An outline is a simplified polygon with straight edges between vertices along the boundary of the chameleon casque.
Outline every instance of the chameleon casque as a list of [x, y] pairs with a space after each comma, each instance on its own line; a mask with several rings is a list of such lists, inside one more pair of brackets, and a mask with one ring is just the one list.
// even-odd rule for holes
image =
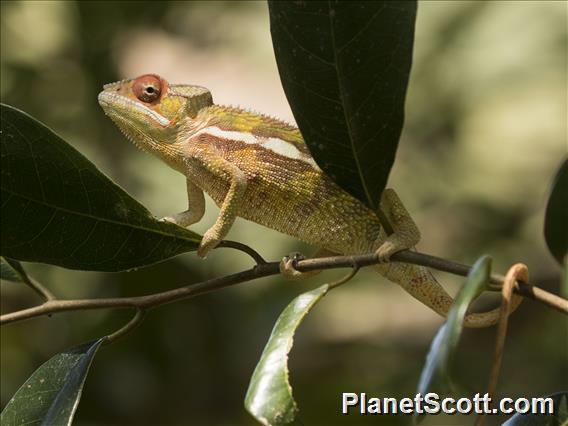
[[[381, 260], [386, 261], [394, 252], [413, 247], [421, 237], [419, 231], [393, 190], [385, 189], [380, 203], [395, 232], [386, 236], [376, 214], [358, 200], [343, 190], [321, 171], [310, 154], [298, 129], [277, 119], [236, 108], [213, 104], [212, 96], [206, 88], [194, 85], [170, 84], [158, 75], [149, 74], [105, 85], [98, 99], [104, 111], [128, 138], [139, 147], [155, 155], [187, 178], [188, 210], [164, 219], [185, 227], [197, 222], [203, 217], [205, 209], [204, 192], [208, 193], [221, 210], [216, 222], [204, 235], [197, 254], [202, 258], [226, 236], [238, 216], [289, 235], [321, 248], [325, 253], [349, 255], [376, 252]], [[453, 300], [425, 267], [393, 262], [376, 265], [376, 269], [388, 279], [402, 286], [406, 291], [439, 314], [445, 317]], [[482, 327], [494, 324], [498, 319], [498, 310], [466, 315], [465, 326]], [[294, 271], [289, 257], [283, 259], [281, 269], [285, 275], [293, 276], [301, 273]]]

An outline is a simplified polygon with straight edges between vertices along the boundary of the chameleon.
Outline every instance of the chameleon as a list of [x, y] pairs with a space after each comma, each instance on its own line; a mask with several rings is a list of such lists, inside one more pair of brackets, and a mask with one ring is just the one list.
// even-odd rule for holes
[[[214, 104], [210, 90], [196, 85], [172, 84], [156, 74], [147, 74], [104, 85], [97, 99], [104, 111], [128, 139], [143, 150], [153, 154], [186, 177], [188, 204], [187, 210], [163, 219], [186, 228], [202, 219], [205, 211], [204, 192], [221, 208], [216, 221], [204, 234], [196, 253], [203, 258], [225, 238], [238, 216], [291, 236], [320, 248], [318, 255], [351, 255], [375, 252], [381, 262], [374, 266], [383, 276], [396, 283], [418, 300], [442, 316], [446, 316], [453, 300], [427, 268], [388, 260], [397, 251], [413, 248], [420, 239], [420, 232], [395, 192], [388, 187], [382, 194], [380, 206], [395, 231], [387, 236], [377, 214], [360, 201], [342, 189], [320, 169], [311, 155], [298, 128], [276, 118], [235, 107]], [[498, 308], [488, 312], [468, 314], [463, 324], [470, 327], [483, 327], [495, 324], [499, 318]], [[288, 256], [281, 261], [281, 273], [292, 278], [307, 274], [294, 270], [294, 257]]]

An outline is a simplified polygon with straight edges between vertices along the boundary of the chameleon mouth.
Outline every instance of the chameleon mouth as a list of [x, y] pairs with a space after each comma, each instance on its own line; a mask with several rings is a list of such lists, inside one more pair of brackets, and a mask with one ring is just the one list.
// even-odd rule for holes
[[138, 112], [144, 115], [153, 121], [164, 127], [168, 126], [170, 124], [170, 120], [153, 110], [136, 101], [130, 99], [114, 92], [107, 90], [113, 87], [108, 88], [99, 93], [98, 98], [98, 102], [105, 111], [117, 108], [125, 109]]

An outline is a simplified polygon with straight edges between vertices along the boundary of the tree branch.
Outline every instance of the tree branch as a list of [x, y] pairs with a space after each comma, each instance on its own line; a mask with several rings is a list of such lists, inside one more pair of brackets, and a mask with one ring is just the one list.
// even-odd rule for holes
[[[215, 278], [198, 283], [163, 292], [143, 296], [120, 298], [66, 300], [50, 300], [38, 306], [2, 315], [0, 321], [1, 325], [59, 312], [84, 310], [118, 308], [135, 308], [147, 310], [173, 302], [193, 297], [226, 287], [268, 276], [279, 274], [279, 262], [261, 263], [250, 269], [222, 277]], [[377, 256], [372, 254], [341, 256], [301, 260], [297, 262], [296, 269], [302, 272], [316, 270], [367, 266], [379, 263]], [[405, 250], [392, 255], [391, 261], [410, 263], [452, 273], [458, 275], [466, 276], [470, 270], [469, 266], [413, 251]], [[545, 304], [563, 313], [568, 315], [568, 300], [527, 283], [517, 282], [515, 293]], [[494, 274], [490, 277], [492, 283], [502, 285], [505, 279], [502, 275]]]

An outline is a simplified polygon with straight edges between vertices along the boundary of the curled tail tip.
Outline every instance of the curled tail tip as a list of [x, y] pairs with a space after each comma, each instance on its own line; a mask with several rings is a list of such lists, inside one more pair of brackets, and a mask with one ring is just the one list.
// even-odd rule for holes
[[[502, 314], [501, 307], [492, 310], [480, 313], [474, 313], [467, 315], [464, 319], [464, 326], [470, 328], [483, 328], [492, 326], [496, 324], [500, 321]], [[514, 295], [512, 300], [508, 315], [512, 314], [518, 307], [521, 303], [523, 299], [521, 296]]]
[[[405, 264], [389, 263], [391, 264], [379, 265], [377, 269], [390, 280], [398, 284], [405, 290], [425, 305], [440, 315], [446, 317], [454, 302], [454, 300], [428, 269], [420, 266]], [[498, 323], [501, 317], [501, 307], [486, 312], [472, 313], [465, 316], [463, 323], [466, 328], [483, 328], [492, 326]], [[519, 306], [523, 299], [522, 297], [515, 295], [511, 301], [510, 314]]]

